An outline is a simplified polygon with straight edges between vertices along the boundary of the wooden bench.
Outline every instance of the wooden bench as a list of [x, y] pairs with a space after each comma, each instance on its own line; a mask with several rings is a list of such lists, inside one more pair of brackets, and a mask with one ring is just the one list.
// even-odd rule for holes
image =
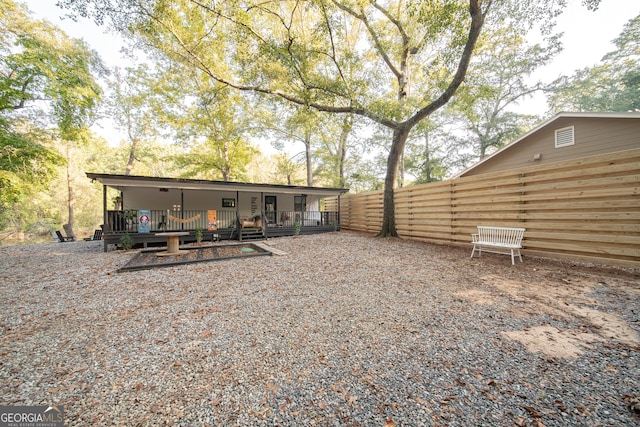
[[477, 248], [480, 257], [482, 251], [502, 254], [511, 255], [512, 265], [515, 264], [516, 253], [522, 263], [522, 258], [520, 253], [521, 243], [525, 230], [524, 228], [495, 227], [489, 226], [478, 226], [478, 234], [472, 234], [473, 251], [471, 255], [472, 259]]

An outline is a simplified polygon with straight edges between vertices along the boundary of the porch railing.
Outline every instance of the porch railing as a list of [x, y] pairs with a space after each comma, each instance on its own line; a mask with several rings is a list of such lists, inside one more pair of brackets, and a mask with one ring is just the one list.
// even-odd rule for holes
[[332, 226], [337, 227], [339, 220], [338, 212], [334, 211], [276, 211], [272, 212], [265, 212], [264, 214], [267, 219], [267, 226], [271, 227], [275, 226], [280, 227], [294, 227], [296, 222], [299, 222], [301, 227], [328, 226]]
[[[150, 210], [150, 231], [154, 232], [169, 231], [185, 231], [194, 230], [198, 228], [205, 230], [209, 229], [208, 210], [186, 210], [182, 211], [162, 210]], [[111, 210], [107, 212], [107, 230], [111, 232], [120, 233], [138, 233], [138, 210]], [[226, 229], [235, 227], [236, 217], [236, 211], [226, 211], [216, 210], [216, 225], [218, 229]]]
[[[182, 211], [160, 210], [150, 210], [150, 232], [171, 231], [189, 231], [200, 228], [206, 231], [209, 227], [207, 210], [186, 210]], [[331, 226], [337, 227], [339, 220], [339, 213], [335, 211], [274, 211], [263, 213], [269, 227], [295, 227], [295, 223], [299, 222], [301, 227]], [[108, 210], [107, 214], [105, 231], [116, 233], [138, 233], [138, 210]], [[237, 228], [237, 215], [235, 210], [216, 210], [216, 227], [220, 230]]]

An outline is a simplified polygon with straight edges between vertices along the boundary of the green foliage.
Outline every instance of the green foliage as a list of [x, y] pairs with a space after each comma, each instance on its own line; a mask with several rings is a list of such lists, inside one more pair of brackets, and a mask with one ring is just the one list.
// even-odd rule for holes
[[300, 220], [295, 220], [293, 226], [294, 235], [297, 236], [300, 234], [301, 227], [301, 223]]
[[[246, 179], [246, 166], [257, 152], [249, 142], [249, 138], [252, 128], [251, 115], [248, 105], [239, 93], [230, 91], [228, 87], [217, 83], [199, 71], [185, 66], [179, 78], [167, 79], [165, 90], [172, 94], [171, 101], [168, 100], [163, 112], [166, 123], [183, 149], [183, 153], [177, 154], [172, 158], [181, 172], [181, 177], [231, 181], [242, 181]], [[190, 76], [186, 81], [184, 75]]]
[[127, 233], [120, 238], [120, 244], [123, 249], [123, 250], [127, 251], [132, 249], [135, 243], [133, 238]]
[[460, 136], [460, 130], [449, 137], [460, 147], [465, 147], [473, 152], [475, 161], [483, 159], [487, 155], [512, 141], [531, 127], [539, 118], [513, 112], [514, 106], [541, 88], [540, 84], [526, 84], [526, 77], [531, 75], [536, 69], [548, 63], [561, 50], [558, 36], [551, 36], [546, 39], [546, 45], [528, 45], [523, 37], [521, 29], [507, 24], [496, 28], [488, 28], [479, 44], [476, 59], [471, 66], [464, 86], [460, 88], [453, 101], [446, 109], [445, 116], [460, 123], [464, 133]]
[[53, 150], [46, 147], [42, 144], [35, 142], [34, 135], [14, 131], [7, 121], [0, 117], [0, 203], [7, 204], [16, 202], [22, 194], [31, 194], [35, 191], [45, 187], [57, 174], [56, 167], [64, 163], [63, 158]]
[[[491, 1], [471, 0], [467, 1], [449, 0], [399, 2], [323, 1], [300, 2], [296, 1], [266, 2], [250, 0], [241, 4], [234, 0], [199, 2], [183, 0], [159, 0], [149, 3], [126, 0], [59, 0], [61, 4], [84, 16], [92, 16], [99, 22], [109, 19], [115, 28], [141, 37], [147, 45], [177, 64], [201, 71], [209, 80], [225, 87], [283, 100], [300, 106], [330, 113], [350, 113], [372, 120], [390, 131], [385, 181], [385, 203], [382, 235], [395, 235], [393, 196], [400, 160], [411, 129], [447, 103], [462, 84], [484, 25], [502, 27], [514, 26], [524, 32], [539, 22], [549, 29], [564, 3], [551, 0], [524, 2], [520, 0]], [[189, 173], [205, 173], [205, 169], [216, 169], [227, 179], [227, 147], [200, 128], [199, 135], [222, 154], [220, 162], [206, 161]], [[192, 160], [204, 158], [206, 152], [199, 152]], [[588, 0], [592, 7], [599, 0]], [[227, 140], [241, 141], [234, 135]], [[207, 116], [207, 123], [215, 123]]]
[[640, 111], [640, 14], [625, 24], [620, 36], [614, 40], [617, 49], [604, 56], [599, 64], [579, 70], [573, 76], [564, 76], [555, 81], [552, 94], [548, 98], [549, 104], [553, 111]]
[[194, 231], [195, 236], [198, 244], [201, 243], [203, 236], [203, 229], [200, 227], [196, 227]]
[[[94, 73], [98, 74], [103, 71], [99, 58], [80, 40], [71, 39], [61, 30], [47, 22], [31, 20], [25, 7], [10, 0], [0, 0], [0, 210], [0, 228], [11, 228], [15, 230], [25, 230], [30, 228], [30, 224], [44, 224], [59, 220], [56, 211], [30, 203], [36, 200], [36, 195], [47, 191], [47, 186], [55, 180], [65, 159], [59, 152], [69, 153], [68, 140], [87, 140], [86, 128], [93, 119], [101, 91], [94, 79]], [[55, 136], [66, 140], [57, 148]], [[54, 129], [46, 132], [37, 127]]]
[[19, 7], [11, 0], [0, 0], [0, 25], [4, 35], [0, 49], [2, 53], [2, 75], [0, 85], [0, 112], [19, 110], [38, 100], [46, 100], [49, 104], [51, 121], [57, 125], [61, 137], [65, 139], [77, 139], [78, 132], [85, 127], [93, 118], [93, 113], [102, 91], [95, 81], [93, 73], [100, 74], [104, 72], [104, 67], [99, 58], [83, 41], [70, 38], [61, 30], [45, 21], [32, 21], [24, 9]]

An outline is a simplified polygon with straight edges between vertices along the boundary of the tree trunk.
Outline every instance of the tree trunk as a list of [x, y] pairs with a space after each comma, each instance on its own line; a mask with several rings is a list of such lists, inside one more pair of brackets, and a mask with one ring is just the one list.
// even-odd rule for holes
[[427, 182], [431, 182], [432, 179], [431, 174], [430, 150], [429, 141], [429, 131], [425, 130], [424, 134], [425, 144], [425, 152], [424, 150], [425, 158], [425, 167], [424, 165], [425, 173], [425, 177]]
[[67, 179], [68, 201], [68, 233], [71, 234], [66, 237], [74, 238], [74, 229], [73, 231], [75, 221], [74, 216], [74, 206], [75, 202], [74, 197], [74, 189], [72, 179], [71, 168], [72, 162], [71, 158], [72, 142], [68, 140], [66, 142]]
[[305, 142], [304, 140], [305, 148], [306, 161], [307, 181], [307, 186], [313, 186], [312, 162], [311, 143], [311, 132], [307, 129], [305, 132]]
[[223, 182], [230, 182], [231, 168], [229, 157], [229, 146], [226, 140], [222, 145], [222, 147], [218, 147], [218, 153], [220, 160], [220, 171], [222, 175]]
[[395, 222], [395, 203], [394, 198], [395, 190], [398, 174], [398, 166], [411, 128], [407, 126], [400, 126], [394, 130], [393, 139], [388, 159], [383, 201], [383, 222], [381, 230], [377, 235], [379, 237], [398, 237]]
[[353, 114], [351, 113], [345, 114], [345, 115], [341, 131], [337, 153], [339, 185], [340, 188], [344, 188], [346, 184], [344, 173], [344, 165], [346, 157], [347, 149], [347, 140], [348, 136], [352, 130], [353, 126]]
[[131, 143], [130, 147], [129, 156], [126, 168], [125, 175], [127, 176], [131, 175], [132, 170], [135, 159], [137, 144], [137, 139], [130, 136]]
[[405, 161], [404, 150], [403, 150], [400, 156], [399, 167], [399, 172], [398, 187], [401, 188], [404, 186], [405, 174]]

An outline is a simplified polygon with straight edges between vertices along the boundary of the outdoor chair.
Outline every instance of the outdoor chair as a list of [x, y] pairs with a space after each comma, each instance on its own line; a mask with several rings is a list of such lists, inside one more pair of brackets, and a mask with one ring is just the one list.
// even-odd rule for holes
[[158, 224], [158, 230], [162, 230], [163, 228], [165, 231], [167, 226], [166, 221], [166, 216], [164, 215], [162, 215], [161, 220]]
[[60, 231], [58, 230], [57, 230], [52, 234], [54, 234], [54, 238], [56, 238], [58, 242], [63, 242], [70, 241], [68, 238], [64, 237]]
[[84, 238], [85, 241], [91, 241], [98, 240], [102, 240], [102, 237], [103, 231], [98, 229], [94, 231], [94, 233], [93, 237], [89, 238]]

